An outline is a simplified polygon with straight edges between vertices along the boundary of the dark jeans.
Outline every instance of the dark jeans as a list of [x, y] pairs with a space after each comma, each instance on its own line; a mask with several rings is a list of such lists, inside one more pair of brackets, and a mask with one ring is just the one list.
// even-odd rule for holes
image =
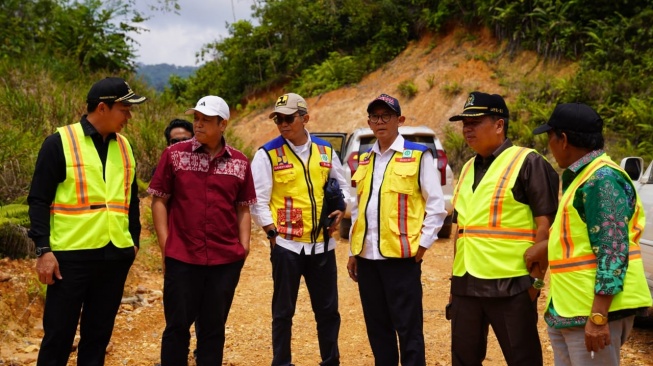
[[[276, 245], [271, 252], [272, 274], [274, 285], [274, 290], [272, 302], [272, 319], [273, 366], [286, 366], [291, 364], [291, 357], [292, 319], [295, 312], [301, 276], [305, 279], [317, 325], [318, 340], [322, 361], [319, 365], [339, 365], [338, 337], [341, 319], [338, 310], [337, 272], [334, 250], [312, 256], [308, 254], [298, 254]], [[323, 260], [326, 255], [326, 261]]]
[[[423, 332], [423, 315], [421, 273], [421, 263], [417, 263], [414, 258], [379, 260], [368, 260], [357, 256], [358, 284], [368, 337], [374, 356], [376, 366], [397, 366], [400, 359], [403, 366], [425, 366], [425, 346]], [[399, 349], [397, 349], [397, 337], [399, 341]]]
[[537, 328], [537, 301], [531, 301], [527, 290], [514, 296], [508, 297], [491, 298], [487, 297], [453, 296], [451, 308], [452, 344], [452, 364], [458, 366], [480, 366], [486, 355], [489, 326], [491, 324], [508, 366], [535, 366], [543, 364], [542, 351]]
[[66, 366], [70, 354], [78, 323], [80, 327], [80, 342], [78, 346], [78, 355], [77, 364], [87, 366], [104, 365], [106, 348], [110, 340], [117, 312], [119, 308], [127, 275], [133, 262], [132, 260], [98, 261], [58, 261], [62, 280], [55, 280], [54, 285], [48, 285], [43, 318], [44, 335], [38, 357], [37, 366]]
[[223, 358], [223, 349], [225, 341], [225, 325], [239, 279], [244, 260], [228, 264], [208, 266], [188, 264], [171, 258], [165, 257], [164, 293], [163, 297], [166, 326], [162, 337], [161, 356], [161, 366], [172, 366], [187, 365], [190, 341], [190, 327], [195, 321], [197, 337], [197, 352], [196, 361], [198, 366], [209, 365], [221, 365]]

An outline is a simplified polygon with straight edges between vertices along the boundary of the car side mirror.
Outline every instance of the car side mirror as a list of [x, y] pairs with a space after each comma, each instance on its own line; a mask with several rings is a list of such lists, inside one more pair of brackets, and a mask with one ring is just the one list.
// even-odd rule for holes
[[622, 160], [620, 165], [623, 170], [628, 174], [632, 181], [638, 181], [641, 177], [643, 170], [643, 159], [639, 157], [627, 157]]

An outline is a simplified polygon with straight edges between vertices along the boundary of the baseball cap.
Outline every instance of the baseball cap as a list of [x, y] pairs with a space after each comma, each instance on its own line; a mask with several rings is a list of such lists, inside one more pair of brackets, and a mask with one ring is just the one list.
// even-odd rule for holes
[[120, 102], [130, 104], [139, 104], [147, 100], [147, 98], [135, 94], [129, 85], [124, 79], [116, 77], [107, 77], [95, 83], [90, 89], [87, 95], [87, 103], [94, 102]]
[[227, 104], [222, 98], [217, 96], [210, 95], [201, 98], [197, 103], [194, 108], [190, 108], [186, 110], [185, 114], [192, 114], [196, 111], [201, 113], [207, 116], [220, 116], [222, 119], [227, 120], [230, 118], [230, 113], [229, 108]]
[[293, 93], [287, 93], [277, 98], [275, 106], [274, 112], [270, 113], [269, 118], [273, 118], [277, 112], [286, 115], [291, 115], [298, 111], [302, 111], [308, 113], [308, 109], [307, 104], [303, 97], [297, 94]]
[[503, 98], [497, 94], [491, 94], [475, 91], [470, 93], [464, 105], [463, 112], [449, 118], [449, 121], [458, 121], [468, 117], [475, 117], [489, 115], [494, 115], [506, 118], [509, 118], [509, 111]]
[[374, 105], [378, 103], [382, 103], [386, 105], [395, 112], [399, 115], [401, 115], [401, 110], [399, 102], [396, 98], [386, 94], [381, 94], [368, 104], [367, 111], [369, 113]]
[[557, 105], [547, 123], [540, 126], [533, 130], [534, 135], [543, 133], [555, 128], [571, 131], [585, 133], [602, 133], [603, 122], [600, 116], [590, 107], [581, 103], [565, 103]]

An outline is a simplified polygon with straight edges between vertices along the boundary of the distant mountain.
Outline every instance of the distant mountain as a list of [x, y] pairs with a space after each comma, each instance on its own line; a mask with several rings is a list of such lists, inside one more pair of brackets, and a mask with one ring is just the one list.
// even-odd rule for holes
[[183, 78], [186, 78], [193, 74], [199, 67], [191, 66], [180, 66], [163, 63], [164, 64], [147, 65], [139, 63], [137, 66], [136, 71], [137, 75], [143, 78], [147, 83], [158, 91], [163, 91], [168, 84], [168, 81], [171, 75], [176, 75]]

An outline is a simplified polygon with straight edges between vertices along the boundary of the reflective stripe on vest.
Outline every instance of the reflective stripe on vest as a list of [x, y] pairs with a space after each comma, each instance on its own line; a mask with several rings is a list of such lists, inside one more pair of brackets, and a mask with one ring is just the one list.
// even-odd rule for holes
[[315, 243], [324, 241], [322, 231], [318, 230], [324, 195], [324, 186], [329, 176], [332, 165], [332, 149], [329, 143], [321, 139], [311, 136], [311, 151], [307, 162], [305, 164], [294, 152], [281, 136], [280, 136], [262, 146], [267, 153], [272, 163], [272, 172], [273, 186], [270, 199], [270, 208], [271, 214], [280, 236], [288, 240], [306, 243]]
[[128, 230], [128, 218], [131, 188], [135, 174], [135, 164], [130, 145], [122, 135], [116, 133], [116, 139], [109, 142], [106, 164], [106, 182], [103, 176], [104, 168], [91, 138], [84, 135], [82, 125], [78, 123], [59, 128], [66, 164], [66, 179], [58, 185], [54, 201], [50, 208], [51, 235], [50, 242], [53, 250], [69, 250], [92, 249], [103, 247], [110, 241], [120, 248], [133, 246], [133, 240]]
[[[456, 255], [454, 259], [453, 274], [460, 277], [467, 272], [478, 278], [490, 279], [515, 277], [528, 274], [523, 258], [523, 252], [534, 243], [536, 232], [535, 222], [529, 206], [515, 200], [512, 191], [526, 156], [535, 150], [514, 146], [502, 152], [491, 165], [476, 189], [472, 189], [474, 182], [474, 158], [470, 159], [463, 168], [461, 177], [454, 191], [453, 203], [458, 215], [458, 239], [456, 243]], [[503, 266], [488, 266], [488, 262], [503, 261]]]
[[[551, 227], [549, 241], [549, 261], [551, 270], [549, 295], [547, 300], [548, 308], [552, 300], [557, 312], [564, 317], [586, 316], [590, 313], [594, 297], [597, 260], [591, 246], [587, 225], [573, 206], [573, 200], [579, 187], [583, 184], [601, 167], [609, 166], [619, 171], [629, 181], [627, 174], [607, 156], [602, 155], [591, 162], [572, 182], [563, 195], [554, 221]], [[638, 195], [634, 214], [629, 223], [629, 238], [628, 265], [624, 279], [624, 291], [614, 295], [609, 311], [651, 306], [651, 298], [644, 274], [639, 240], [645, 224], [643, 209]]]

